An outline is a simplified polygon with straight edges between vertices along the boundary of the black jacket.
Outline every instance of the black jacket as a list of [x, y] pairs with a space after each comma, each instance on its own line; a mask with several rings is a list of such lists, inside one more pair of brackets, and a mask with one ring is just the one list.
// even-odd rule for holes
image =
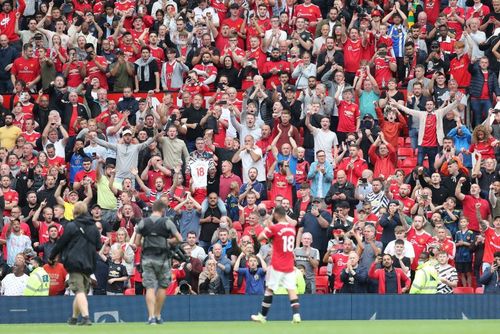
[[[484, 81], [484, 75], [481, 70], [477, 62], [469, 65], [469, 71], [471, 74], [471, 79], [469, 88], [470, 96], [474, 98], [480, 98], [482, 90]], [[488, 69], [488, 81], [487, 81], [489, 92], [490, 101], [495, 93], [498, 97], [500, 95], [500, 91], [496, 74], [492, 71]]]
[[139, 109], [139, 104], [137, 100], [132, 96], [133, 97], [125, 98], [125, 97], [120, 101], [118, 102], [117, 107], [120, 112], [124, 112], [125, 110], [129, 110], [130, 112], [128, 119], [129, 123], [134, 126], [136, 125], [136, 113]]
[[342, 289], [341, 287], [340, 293], [366, 293], [367, 291], [368, 274], [366, 270], [362, 267], [358, 266], [355, 271], [355, 276], [350, 273], [346, 273], [345, 269], [341, 270], [340, 279], [343, 283]]
[[93, 220], [90, 215], [86, 214], [74, 218], [75, 220], [67, 224], [62, 235], [58, 240], [51, 253], [49, 259], [53, 261], [58, 254], [62, 253], [62, 262], [69, 273], [75, 272], [90, 275], [95, 271], [97, 258], [97, 250], [101, 248], [101, 243], [100, 234]]
[[[328, 205], [333, 205], [334, 207], [339, 203], [343, 201], [348, 201], [350, 208], [350, 213], [353, 214], [355, 206], [360, 202], [355, 198], [355, 186], [351, 183], [347, 182], [341, 187], [337, 181], [330, 188], [325, 197], [325, 203]], [[332, 196], [336, 194], [344, 194], [347, 198], [344, 200], [332, 200]]]

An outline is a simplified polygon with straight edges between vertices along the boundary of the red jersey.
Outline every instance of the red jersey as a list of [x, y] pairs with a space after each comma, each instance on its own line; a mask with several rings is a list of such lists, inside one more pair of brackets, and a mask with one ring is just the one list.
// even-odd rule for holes
[[479, 210], [482, 218], [485, 219], [491, 214], [489, 203], [487, 200], [480, 198], [476, 198], [470, 195], [466, 195], [462, 202], [463, 206], [463, 215], [469, 218], [469, 223], [468, 228], [478, 233], [479, 229], [479, 222], [476, 216], [476, 210], [475, 205], [478, 203], [482, 204]]
[[86, 74], [89, 79], [90, 83], [93, 78], [97, 78], [98, 79], [100, 83], [100, 87], [101, 87], [107, 90], [109, 88], [108, 85], [106, 76], [104, 72], [100, 72], [102, 71], [97, 67], [96, 62], [97, 62], [102, 65], [102, 66], [107, 67], [107, 61], [105, 57], [101, 56], [97, 56], [96, 55], [95, 60], [89, 61], [85, 64], [86, 70]]
[[48, 227], [52, 225], [56, 226], [58, 230], [58, 236], [61, 236], [63, 233], [63, 229], [62, 225], [58, 224], [59, 223], [52, 222], [49, 224], [45, 223], [47, 222], [40, 221], [39, 224], [40, 224], [38, 229], [39, 235], [39, 243], [41, 244], [45, 243], [49, 241]]
[[64, 158], [56, 155], [54, 158], [47, 157], [47, 162], [51, 167], [53, 166], [57, 167], [65, 165], [66, 163]]
[[481, 4], [481, 6], [476, 9], [473, 7], [469, 7], [465, 18], [467, 22], [471, 17], [478, 18], [482, 23], [483, 18], [489, 14], [490, 14], [490, 9], [487, 5]]
[[439, 244], [439, 248], [441, 251], [445, 251], [448, 254], [449, 258], [452, 262], [450, 264], [454, 263], [453, 260], [455, 256], [455, 243], [448, 237], [443, 241], [442, 242], [436, 239], [434, 239], [437, 244]]
[[247, 59], [253, 58], [255, 59], [257, 63], [257, 67], [259, 70], [262, 69], [267, 59], [265, 54], [259, 47], [255, 50], [253, 50], [249, 49], [247, 52]]
[[19, 40], [19, 35], [15, 33], [16, 17], [16, 13], [20, 13], [21, 17], [23, 15], [25, 8], [26, 10], [26, 5], [25, 0], [18, 0], [18, 6], [17, 11], [11, 10], [8, 14], [2, 11], [0, 14], [0, 35], [5, 34], [10, 42]]
[[64, 267], [62, 263], [57, 263], [53, 266], [46, 264], [42, 268], [46, 271], [50, 278], [49, 296], [61, 295], [64, 294], [65, 288], [65, 284], [67, 272]]
[[233, 56], [245, 57], [245, 51], [241, 48], [237, 47], [233, 50], [228, 49], [226, 45], [226, 48], [224, 48], [222, 54], [221, 53], [221, 58], [225, 58], [223, 57], [228, 56], [233, 60], [233, 64], [236, 69], [240, 69], [241, 67], [241, 65], [235, 61], [235, 57]]
[[[446, 7], [443, 11], [444, 14], [448, 17], [447, 24], [448, 28], [455, 31], [455, 38], [458, 40], [461, 36], [463, 31], [462, 24], [456, 20], [456, 19], [453, 15], [447, 16], [452, 12], [452, 8], [450, 7]], [[465, 13], [463, 8], [457, 7], [453, 9], [457, 15], [463, 19], [465, 19]], [[439, 8], [439, 4], [438, 2], [438, 6]]]
[[28, 83], [33, 81], [36, 77], [40, 75], [40, 66], [38, 58], [31, 58], [27, 59], [23, 57], [18, 57], [20, 58], [15, 59], [11, 69], [11, 73], [15, 75], [16, 80], [22, 80]]
[[82, 182], [85, 177], [90, 177], [95, 183], [96, 179], [96, 171], [91, 169], [90, 171], [81, 170], [76, 173], [74, 180], [74, 182]]
[[[211, 63], [207, 65], [205, 65], [200, 63], [196, 65], [192, 68], [196, 71], [201, 71], [206, 72], [206, 75], [199, 75], [199, 81], [202, 83], [207, 79], [212, 76], [217, 76], [217, 68]], [[210, 89], [214, 89], [215, 88], [214, 81], [212, 83], [208, 84], [208, 85]]]
[[470, 65], [471, 61], [469, 56], [466, 52], [459, 58], [458, 56], [454, 58], [450, 61], [450, 67], [449, 72], [451, 76], [456, 80], [459, 87], [468, 87], [470, 83], [471, 78], [471, 74], [468, 70], [468, 66]]
[[480, 97], [478, 98], [481, 99], [488, 100], [490, 95], [488, 81], [489, 76], [489, 72], [483, 72], [483, 75], [484, 79]]
[[293, 201], [292, 196], [292, 191], [293, 185], [288, 182], [287, 177], [287, 176], [277, 172], [275, 172], [271, 190], [270, 189], [271, 197], [269, 198], [274, 198], [278, 195], [282, 195], [284, 197], [288, 199], [289, 199], [291, 203]]
[[344, 67], [346, 72], [355, 73], [359, 67], [362, 56], [362, 44], [361, 40], [354, 42], [349, 37], [344, 45]]
[[394, 196], [394, 199], [402, 202], [404, 207], [403, 212], [404, 214], [409, 215], [410, 215], [411, 208], [412, 208], [415, 203], [415, 201], [409, 197], [402, 198], [402, 197], [398, 194]]
[[30, 132], [32, 133], [24, 132], [23, 131], [22, 135], [26, 141], [26, 142], [34, 144], [41, 135], [40, 136], [40, 132], [32, 131]]
[[496, 234], [495, 229], [489, 227], [485, 232], [484, 235], [485, 235], [484, 248], [483, 262], [492, 264], [494, 259], [493, 256], [494, 253], [500, 251], [500, 233]]
[[389, 59], [384, 58], [380, 57], [376, 57], [374, 61], [375, 69], [375, 79], [377, 83], [380, 88], [386, 88], [389, 80], [393, 78], [393, 72], [391, 71], [389, 66], [391, 63], [396, 64], [395, 58], [391, 56], [388, 56]]
[[202, 85], [198, 83], [196, 84], [184, 84], [181, 89], [183, 92], [187, 92], [190, 93], [191, 97], [193, 97], [198, 94], [200, 94], [204, 95], [204, 93], [208, 92], [209, 89], [206, 85]]
[[280, 85], [280, 83], [279, 76], [280, 72], [291, 72], [290, 67], [291, 69], [290, 64], [288, 61], [281, 60], [276, 62], [272, 61], [266, 61], [262, 69], [258, 69], [260, 73], [271, 73], [272, 70], [277, 70], [276, 74], [272, 74], [266, 81], [266, 88], [268, 89], [272, 89], [272, 84], [273, 82], [276, 86]]
[[226, 17], [226, 12], [227, 14], [228, 9], [225, 4], [225, 1], [214, 0], [210, 2], [210, 6], [214, 8], [215, 12], [218, 14], [220, 23], [221, 22], [223, 22]]
[[429, 23], [429, 24], [434, 25], [440, 13], [440, 1], [434, 0], [425, 0], [424, 10], [427, 15], [427, 19]]
[[349, 166], [352, 160], [351, 156], [341, 160], [340, 164], [338, 165], [337, 170], [342, 170], [346, 172], [347, 176], [347, 181], [357, 186], [358, 180], [361, 176], [363, 171], [368, 168], [368, 166], [365, 160], [358, 158], [353, 162], [352, 167]]
[[445, 53], [450, 54], [454, 53], [454, 47], [456, 40], [448, 37], [445, 39], [440, 41], [439, 43], [441, 51]]
[[334, 288], [337, 292], [338, 291], [342, 288], [343, 284], [341, 280], [341, 272], [346, 268], [348, 263], [349, 255], [344, 253], [336, 253], [332, 255], [331, 256], [333, 263], [332, 274], [333, 274], [335, 278], [334, 284]]
[[305, 160], [301, 161], [303, 162], [297, 162], [296, 168], [295, 179], [295, 183], [298, 184], [302, 184], [303, 182], [307, 182], [307, 175], [309, 168], [309, 162]]
[[418, 266], [418, 261], [421, 253], [426, 250], [428, 244], [432, 242], [433, 238], [430, 234], [422, 230], [422, 234], [418, 234], [414, 227], [411, 227], [407, 233], [407, 240], [411, 242], [413, 246], [415, 254], [415, 257], [411, 266], [411, 270], [416, 270]]
[[136, 52], [135, 54], [134, 48], [130, 45], [126, 45], [122, 43], [120, 43], [120, 49], [124, 52], [125, 58], [127, 61], [132, 63], [136, 61], [139, 57], [139, 56]]
[[309, 24], [308, 29], [310, 33], [314, 35], [316, 30], [316, 26], [318, 22], [322, 20], [322, 15], [319, 7], [313, 4], [307, 5], [301, 4], [294, 7], [294, 17], [299, 18], [304, 18], [308, 20]]
[[354, 103], [345, 101], [341, 101], [338, 106], [339, 116], [339, 122], [337, 130], [339, 132], [343, 132], [347, 133], [352, 132], [356, 132], [357, 121], [360, 115], [359, 106]]
[[[10, 189], [8, 190], [3, 192], [5, 202], [14, 202], [12, 201], [18, 202], [19, 200], [19, 195], [17, 191]], [[10, 215], [10, 209], [5, 209], [3, 212], [3, 216], [5, 217], [9, 217]]]
[[149, 47], [151, 52], [151, 54], [158, 62], [159, 68], [161, 68], [161, 66], [165, 60], [165, 53], [163, 49], [159, 47], [155, 47], [150, 45]]
[[135, 2], [126, 0], [123, 2], [118, 1], [114, 3], [116, 11], [125, 12], [130, 9], [135, 7]]
[[478, 151], [482, 156], [483, 161], [484, 160], [490, 158], [495, 159], [495, 152], [493, 147], [491, 144], [495, 139], [491, 136], [488, 141], [484, 142], [473, 143], [469, 148], [469, 153], [474, 153], [474, 151]]
[[287, 273], [294, 271], [295, 258], [294, 256], [295, 240], [296, 232], [293, 226], [284, 222], [279, 223], [265, 228], [264, 233], [267, 238], [273, 242], [273, 251], [271, 261], [271, 265], [274, 270]]
[[438, 145], [436, 129], [437, 118], [435, 113], [428, 113], [425, 122], [426, 122], [425, 127], [423, 138], [421, 146], [424, 147], [437, 147]]
[[69, 67], [67, 78], [67, 83], [68, 87], [75, 88], [79, 86], [83, 81], [83, 79], [81, 75], [80, 70], [84, 65], [82, 61], [76, 61], [72, 63], [68, 63], [64, 64], [63, 69], [65, 70]]

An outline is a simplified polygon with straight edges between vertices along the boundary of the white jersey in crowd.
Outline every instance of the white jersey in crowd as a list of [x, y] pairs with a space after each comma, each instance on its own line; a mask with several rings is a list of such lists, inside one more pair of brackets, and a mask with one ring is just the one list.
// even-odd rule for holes
[[193, 162], [190, 166], [191, 174], [191, 176], [193, 180], [193, 187], [196, 188], [206, 188], [207, 186], [207, 178], [209, 165], [209, 161], [207, 160], [203, 160], [197, 159], [197, 160]]

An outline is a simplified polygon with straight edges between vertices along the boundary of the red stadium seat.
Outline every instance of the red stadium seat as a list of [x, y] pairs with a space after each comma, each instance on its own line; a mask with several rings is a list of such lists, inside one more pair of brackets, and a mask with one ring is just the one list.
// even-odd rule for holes
[[453, 293], [456, 294], [474, 294], [474, 288], [470, 287], [457, 287], [453, 289]]
[[478, 294], [484, 294], [484, 288], [482, 287], [478, 287], [475, 289], [475, 293]]
[[414, 168], [417, 164], [417, 158], [413, 157], [407, 157], [406, 159], [402, 160], [398, 160], [398, 169], [399, 167], [408, 168]]
[[135, 295], [135, 289], [133, 288], [129, 288], [124, 291], [124, 295]]
[[319, 268], [318, 275], [319, 276], [327, 276], [327, 266], [322, 266]]
[[403, 137], [398, 137], [398, 147], [404, 147], [405, 145], [405, 138]]
[[328, 277], [326, 276], [316, 276], [316, 293], [319, 294], [328, 294]]
[[406, 137], [405, 140], [405, 146], [407, 147], [411, 147], [411, 139], [410, 137]]
[[398, 157], [400, 159], [404, 159], [408, 157], [414, 157], [414, 152], [412, 148], [403, 147], [399, 147], [397, 151]]

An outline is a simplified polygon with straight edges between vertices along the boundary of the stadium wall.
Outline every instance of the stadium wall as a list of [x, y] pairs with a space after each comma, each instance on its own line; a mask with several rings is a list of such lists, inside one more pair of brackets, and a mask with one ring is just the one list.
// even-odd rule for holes
[[[300, 297], [302, 320], [344, 320], [405, 319], [500, 319], [500, 299], [498, 295], [423, 295], [419, 296], [377, 295], [306, 295]], [[248, 320], [250, 315], [260, 310], [261, 296], [175, 296], [167, 298], [164, 310], [164, 319], [171, 321], [235, 321]], [[73, 297], [0, 297], [0, 324], [26, 323], [61, 323], [66, 321], [71, 312]], [[92, 321], [97, 322], [144, 322], [147, 314], [144, 299], [140, 296], [93, 296], [89, 298]], [[269, 316], [269, 320], [291, 320], [291, 313], [287, 296], [275, 297]]]

